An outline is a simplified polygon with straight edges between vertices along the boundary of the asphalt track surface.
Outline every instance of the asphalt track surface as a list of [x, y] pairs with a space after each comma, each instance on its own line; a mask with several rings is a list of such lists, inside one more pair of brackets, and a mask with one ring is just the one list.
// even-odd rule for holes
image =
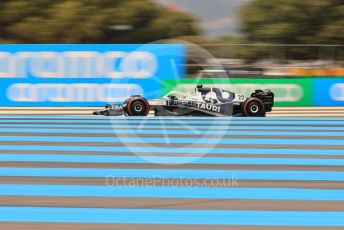
[[344, 117], [278, 117], [256, 118], [161, 118], [157, 117], [139, 118], [81, 116], [73, 115], [0, 115], [0, 229], [186, 229], [250, 229], [296, 229], [344, 229]]

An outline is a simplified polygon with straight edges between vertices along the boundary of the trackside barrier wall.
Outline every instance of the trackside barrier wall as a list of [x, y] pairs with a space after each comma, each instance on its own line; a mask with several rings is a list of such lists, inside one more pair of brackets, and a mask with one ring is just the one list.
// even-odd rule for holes
[[127, 44], [63, 45], [25, 45], [0, 45], [0, 106], [102, 106], [108, 102], [122, 102], [128, 95], [140, 94], [147, 98], [161, 97], [162, 80], [167, 79], [182, 78], [185, 74], [184, 67], [185, 49], [184, 45], [164, 44], [151, 44], [143, 45]]
[[275, 94], [275, 106], [282, 106], [344, 106], [344, 78], [330, 78], [332, 77], [319, 78], [305, 77], [295, 78], [279, 77], [281, 78], [267, 79], [251, 79], [247, 78], [223, 79], [192, 79], [166, 80], [164, 94], [173, 90], [187, 92], [192, 92], [196, 84], [200, 84], [219, 87], [246, 95], [248, 97], [256, 89], [271, 89]]
[[313, 91], [314, 105], [321, 106], [344, 106], [344, 78], [334, 78], [330, 79], [314, 79], [313, 86]]
[[259, 78], [208, 79], [199, 79], [185, 78], [185, 64], [186, 46], [176, 44], [149, 44], [145, 45], [133, 44], [96, 44], [88, 45], [84, 44], [68, 45], [63, 44], [35, 45], [23, 44], [21, 45], [0, 45], [0, 106], [103, 106], [107, 103], [121, 103], [128, 95], [139, 94], [147, 98], [158, 98], [172, 90], [191, 92], [196, 84], [213, 85], [249, 96], [256, 89], [271, 89], [275, 94], [276, 106], [344, 106], [344, 77], [284, 77], [264, 79], [264, 75]]

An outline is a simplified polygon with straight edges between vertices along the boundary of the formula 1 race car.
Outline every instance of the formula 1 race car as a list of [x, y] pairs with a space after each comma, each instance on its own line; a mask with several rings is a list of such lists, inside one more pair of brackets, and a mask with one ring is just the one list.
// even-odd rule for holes
[[217, 88], [213, 87], [204, 87], [201, 85], [197, 85], [193, 94], [172, 91], [160, 99], [152, 99], [148, 100], [138, 95], [131, 96], [125, 100], [123, 104], [110, 104], [106, 105], [105, 109], [99, 111], [95, 111], [93, 115], [117, 116], [121, 115], [130, 116], [147, 116], [151, 110], [155, 116], [237, 116], [262, 117], [266, 115], [266, 112], [271, 112], [274, 102], [274, 94], [269, 90], [256, 90], [252, 93], [250, 98], [245, 98], [245, 96]]

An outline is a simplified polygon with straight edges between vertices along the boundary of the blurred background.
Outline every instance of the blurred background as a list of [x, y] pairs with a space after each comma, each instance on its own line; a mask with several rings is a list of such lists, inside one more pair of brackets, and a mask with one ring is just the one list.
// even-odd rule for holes
[[[158, 40], [175, 38], [200, 45], [207, 50], [225, 66], [228, 74], [236, 75], [241, 74], [262, 75], [296, 75], [343, 76], [344, 44], [344, 5], [343, 0], [196, 0], [51, 0], [0, 0], [0, 43], [148, 43]], [[188, 63], [188, 75], [192, 77], [199, 72], [198, 64]], [[222, 75], [213, 71], [205, 71], [208, 76], [217, 77]], [[200, 60], [213, 69], [212, 60]]]
[[[190, 90], [191, 85], [198, 83], [212, 84], [249, 95], [250, 91], [258, 87], [269, 88], [275, 92], [278, 106], [344, 105], [344, 1], [338, 0], [129, 0], [0, 0], [0, 43], [2, 43], [0, 57], [0, 76], [2, 80], [0, 100], [2, 106], [22, 106], [23, 101], [29, 106], [100, 106], [106, 101], [121, 101], [129, 95], [139, 93], [149, 98], [161, 96], [170, 90]], [[179, 46], [147, 46], [146, 58], [142, 58], [142, 53], [133, 61], [125, 61], [134, 65], [125, 65], [127, 71], [121, 70], [121, 62], [138, 49], [145, 50], [131, 44], [149, 44], [151, 43], [183, 43]], [[85, 44], [73, 46], [69, 45], [49, 46], [31, 44]], [[110, 91], [101, 99], [98, 92]], [[139, 77], [143, 70], [146, 74], [146, 80]], [[111, 100], [104, 99], [107, 94], [112, 94]], [[209, 53], [199, 52], [201, 47]], [[103, 58], [109, 66], [103, 66]], [[129, 83], [123, 92], [124, 83]], [[196, 79], [216, 79], [212, 81]], [[133, 78], [133, 72], [138, 74]], [[16, 44], [30, 44], [22, 46]], [[112, 51], [118, 53], [106, 53]]]

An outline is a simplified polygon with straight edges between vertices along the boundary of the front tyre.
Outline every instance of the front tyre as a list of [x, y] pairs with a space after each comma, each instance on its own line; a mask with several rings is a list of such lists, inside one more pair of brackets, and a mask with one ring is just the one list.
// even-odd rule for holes
[[147, 100], [141, 97], [132, 97], [134, 98], [130, 98], [127, 102], [126, 109], [127, 114], [130, 116], [147, 116], [149, 112], [150, 109], [149, 104]]
[[246, 100], [243, 105], [243, 113], [245, 116], [252, 117], [264, 117], [266, 114], [265, 109], [264, 102], [258, 98], [250, 98]]

